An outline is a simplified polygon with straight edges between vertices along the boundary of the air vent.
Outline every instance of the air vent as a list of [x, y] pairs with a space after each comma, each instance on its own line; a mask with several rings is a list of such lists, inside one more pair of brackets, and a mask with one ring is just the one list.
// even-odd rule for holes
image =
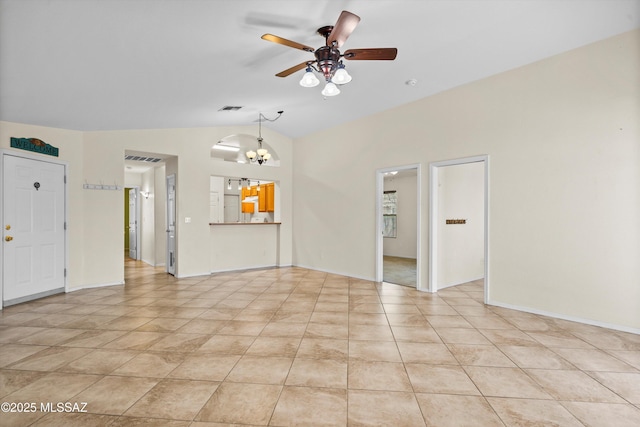
[[241, 106], [224, 106], [218, 111], [237, 111], [243, 107]]
[[141, 156], [129, 155], [125, 155], [125, 160], [138, 161], [143, 162], [156, 163], [162, 161], [162, 159], [150, 157]]

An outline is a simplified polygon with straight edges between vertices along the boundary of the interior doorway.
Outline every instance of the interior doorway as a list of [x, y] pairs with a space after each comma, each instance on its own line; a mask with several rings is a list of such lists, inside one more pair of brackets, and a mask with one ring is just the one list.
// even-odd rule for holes
[[429, 292], [436, 292], [444, 287], [484, 279], [484, 302], [489, 301], [489, 235], [488, 231], [489, 195], [489, 157], [485, 155], [430, 163], [429, 266]]
[[176, 250], [176, 199], [176, 177], [174, 173], [166, 177], [166, 206], [167, 210], [166, 217], [167, 248], [166, 263], [166, 272], [175, 276]]
[[134, 260], [140, 260], [140, 240], [141, 236], [139, 224], [140, 224], [140, 219], [139, 188], [134, 187], [132, 188], [125, 188], [125, 215], [124, 222], [125, 228], [124, 232], [125, 250], [125, 255]]
[[392, 168], [379, 169], [376, 174], [377, 199], [376, 256], [376, 282], [386, 282], [421, 289], [420, 278], [420, 165], [409, 165]]

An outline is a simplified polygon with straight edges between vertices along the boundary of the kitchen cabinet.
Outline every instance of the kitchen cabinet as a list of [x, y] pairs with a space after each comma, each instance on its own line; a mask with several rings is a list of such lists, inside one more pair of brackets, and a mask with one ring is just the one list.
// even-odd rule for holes
[[265, 196], [266, 210], [268, 212], [274, 212], [275, 208], [275, 184], [273, 183], [272, 183], [265, 184], [266, 188], [265, 187], [266, 198]]
[[267, 194], [267, 184], [261, 184], [260, 186], [260, 190], [258, 193], [258, 208], [259, 212], [267, 212], [267, 200], [266, 202]]
[[251, 202], [242, 202], [242, 209], [241, 207], [242, 213], [254, 213], [255, 209], [255, 203]]

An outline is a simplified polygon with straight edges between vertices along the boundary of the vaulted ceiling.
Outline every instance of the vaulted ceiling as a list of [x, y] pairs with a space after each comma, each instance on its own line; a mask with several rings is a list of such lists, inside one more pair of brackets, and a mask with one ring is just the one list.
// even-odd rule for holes
[[[255, 125], [260, 112], [273, 117], [279, 109], [286, 111], [279, 120], [264, 125], [295, 138], [403, 104], [640, 27], [640, 0], [631, 0], [261, 0], [0, 0], [0, 120], [79, 130], [97, 130]], [[322, 86], [307, 89], [298, 85], [303, 70], [283, 79], [274, 74], [314, 57], [310, 53], [262, 40], [261, 34], [270, 33], [317, 48], [325, 42], [316, 32], [319, 27], [334, 24], [343, 9], [359, 15], [362, 19], [341, 50], [357, 48], [398, 47], [396, 61], [344, 61], [353, 79], [338, 96], [325, 99], [320, 93]], [[226, 106], [241, 106], [238, 111], [219, 111]]]

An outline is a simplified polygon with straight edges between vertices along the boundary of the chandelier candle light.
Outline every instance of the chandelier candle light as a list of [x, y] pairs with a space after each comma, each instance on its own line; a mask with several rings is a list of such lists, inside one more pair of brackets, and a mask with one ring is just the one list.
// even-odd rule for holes
[[278, 111], [278, 116], [273, 119], [269, 119], [265, 117], [262, 113], [259, 113], [259, 135], [257, 139], [258, 143], [258, 148], [256, 151], [250, 150], [246, 152], [247, 158], [252, 162], [256, 162], [260, 165], [267, 162], [271, 158], [271, 154], [262, 145], [263, 139], [261, 135], [261, 125], [262, 119], [272, 122], [277, 120], [282, 115], [283, 111]]

